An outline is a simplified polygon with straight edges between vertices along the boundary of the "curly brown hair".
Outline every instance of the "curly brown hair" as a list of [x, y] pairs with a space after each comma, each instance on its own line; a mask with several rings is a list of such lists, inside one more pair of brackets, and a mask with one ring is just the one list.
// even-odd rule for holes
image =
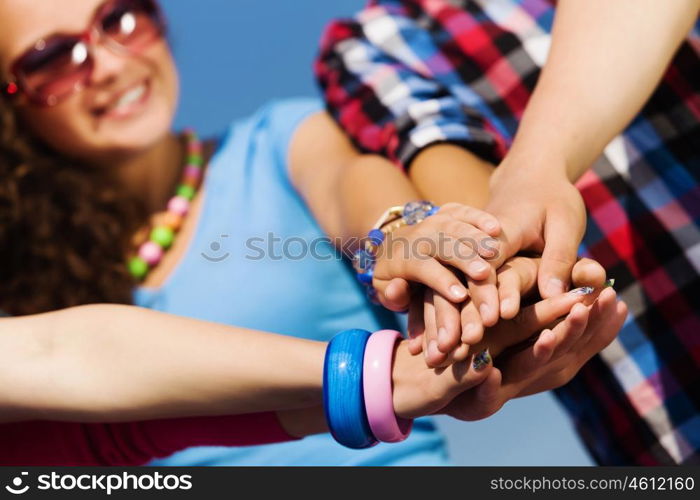
[[21, 123], [11, 103], [0, 97], [0, 309], [12, 315], [32, 314], [76, 305], [100, 302], [132, 304], [132, 290], [135, 284], [124, 263], [132, 235], [147, 219], [145, 209], [139, 201], [125, 194], [108, 181], [102, 170], [66, 158], [38, 140]]

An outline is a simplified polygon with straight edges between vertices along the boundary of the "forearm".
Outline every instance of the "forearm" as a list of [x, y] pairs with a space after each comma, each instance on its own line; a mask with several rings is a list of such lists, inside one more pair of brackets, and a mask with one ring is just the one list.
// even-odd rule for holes
[[324, 344], [316, 342], [180, 317], [136, 307], [115, 305], [94, 305], [78, 307], [41, 315], [6, 319], [0, 325], [0, 419], [13, 420], [20, 418], [95, 421], [117, 421], [184, 416], [246, 413], [318, 406], [322, 399], [322, 375]]
[[494, 170], [494, 166], [461, 147], [449, 144], [438, 144], [422, 150], [412, 163], [409, 172], [409, 178], [422, 197], [440, 205], [450, 202], [457, 202], [477, 208], [483, 208], [489, 200], [489, 181]]
[[[344, 244], [350, 242], [356, 243], [365, 237], [381, 215], [391, 206], [398, 206], [422, 198], [407, 176], [394, 165], [384, 158], [373, 155], [363, 155], [358, 157], [348, 165], [341, 175], [339, 195], [340, 219], [339, 234]], [[354, 250], [357, 244], [346, 246]]]
[[320, 112], [302, 123], [292, 142], [289, 155], [291, 180], [324, 231], [335, 243], [347, 250], [354, 250], [359, 239], [364, 238], [368, 231], [385, 210], [392, 205], [401, 205], [420, 197], [408, 178], [401, 170], [383, 157], [371, 155], [362, 155], [356, 151], [348, 139], [328, 115]]
[[521, 170], [525, 164], [531, 173], [539, 167], [558, 168], [573, 181], [580, 177], [614, 136], [622, 131], [647, 100], [658, 83], [675, 51], [696, 20], [700, 3], [696, 0], [673, 0], [666, 2], [651, 0], [559, 0], [556, 11], [549, 57], [523, 118], [510, 153], [505, 165]]

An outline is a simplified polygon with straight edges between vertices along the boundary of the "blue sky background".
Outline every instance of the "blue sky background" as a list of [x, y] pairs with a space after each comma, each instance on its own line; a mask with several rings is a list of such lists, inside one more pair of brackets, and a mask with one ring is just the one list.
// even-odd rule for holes
[[[317, 95], [311, 67], [323, 26], [333, 17], [350, 15], [365, 3], [359, 0], [198, 0], [163, 0], [169, 18], [170, 35], [182, 77], [182, 100], [176, 123], [178, 127], [193, 125], [204, 135], [220, 133], [233, 119], [245, 116], [272, 98]], [[440, 418], [440, 423], [448, 436], [451, 454], [456, 463], [466, 465], [586, 465], [592, 462], [579, 443], [568, 420], [551, 395], [545, 394], [512, 401], [498, 414], [482, 422], [466, 423]]]

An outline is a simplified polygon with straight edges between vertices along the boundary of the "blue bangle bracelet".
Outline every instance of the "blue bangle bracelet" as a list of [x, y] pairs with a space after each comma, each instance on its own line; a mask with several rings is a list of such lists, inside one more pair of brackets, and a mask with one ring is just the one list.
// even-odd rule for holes
[[335, 440], [344, 446], [355, 449], [367, 448], [376, 444], [377, 440], [372, 433], [366, 415], [362, 379], [365, 347], [371, 334], [367, 330], [349, 329], [339, 333], [330, 341], [325, 354], [323, 387], [325, 416], [331, 433]]

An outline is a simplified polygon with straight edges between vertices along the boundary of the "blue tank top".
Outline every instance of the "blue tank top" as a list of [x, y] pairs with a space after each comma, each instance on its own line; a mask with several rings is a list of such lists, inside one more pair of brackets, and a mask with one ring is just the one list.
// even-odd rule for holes
[[[144, 307], [189, 317], [260, 330], [326, 341], [339, 331], [348, 328], [378, 329], [398, 327], [397, 317], [368, 302], [348, 263], [341, 259], [290, 182], [287, 171], [287, 152], [293, 133], [304, 118], [323, 108], [315, 98], [274, 101], [250, 117], [234, 123], [226, 133], [207, 169], [203, 205], [198, 225], [186, 253], [163, 285], [157, 288], [136, 288], [133, 303]], [[419, 419], [409, 440], [398, 444], [381, 444], [370, 449], [358, 451], [347, 449], [336, 443], [328, 434], [311, 436], [299, 441], [254, 447], [200, 447], [187, 449], [167, 458], [154, 461], [155, 465], [447, 465], [446, 445], [430, 419]]]

